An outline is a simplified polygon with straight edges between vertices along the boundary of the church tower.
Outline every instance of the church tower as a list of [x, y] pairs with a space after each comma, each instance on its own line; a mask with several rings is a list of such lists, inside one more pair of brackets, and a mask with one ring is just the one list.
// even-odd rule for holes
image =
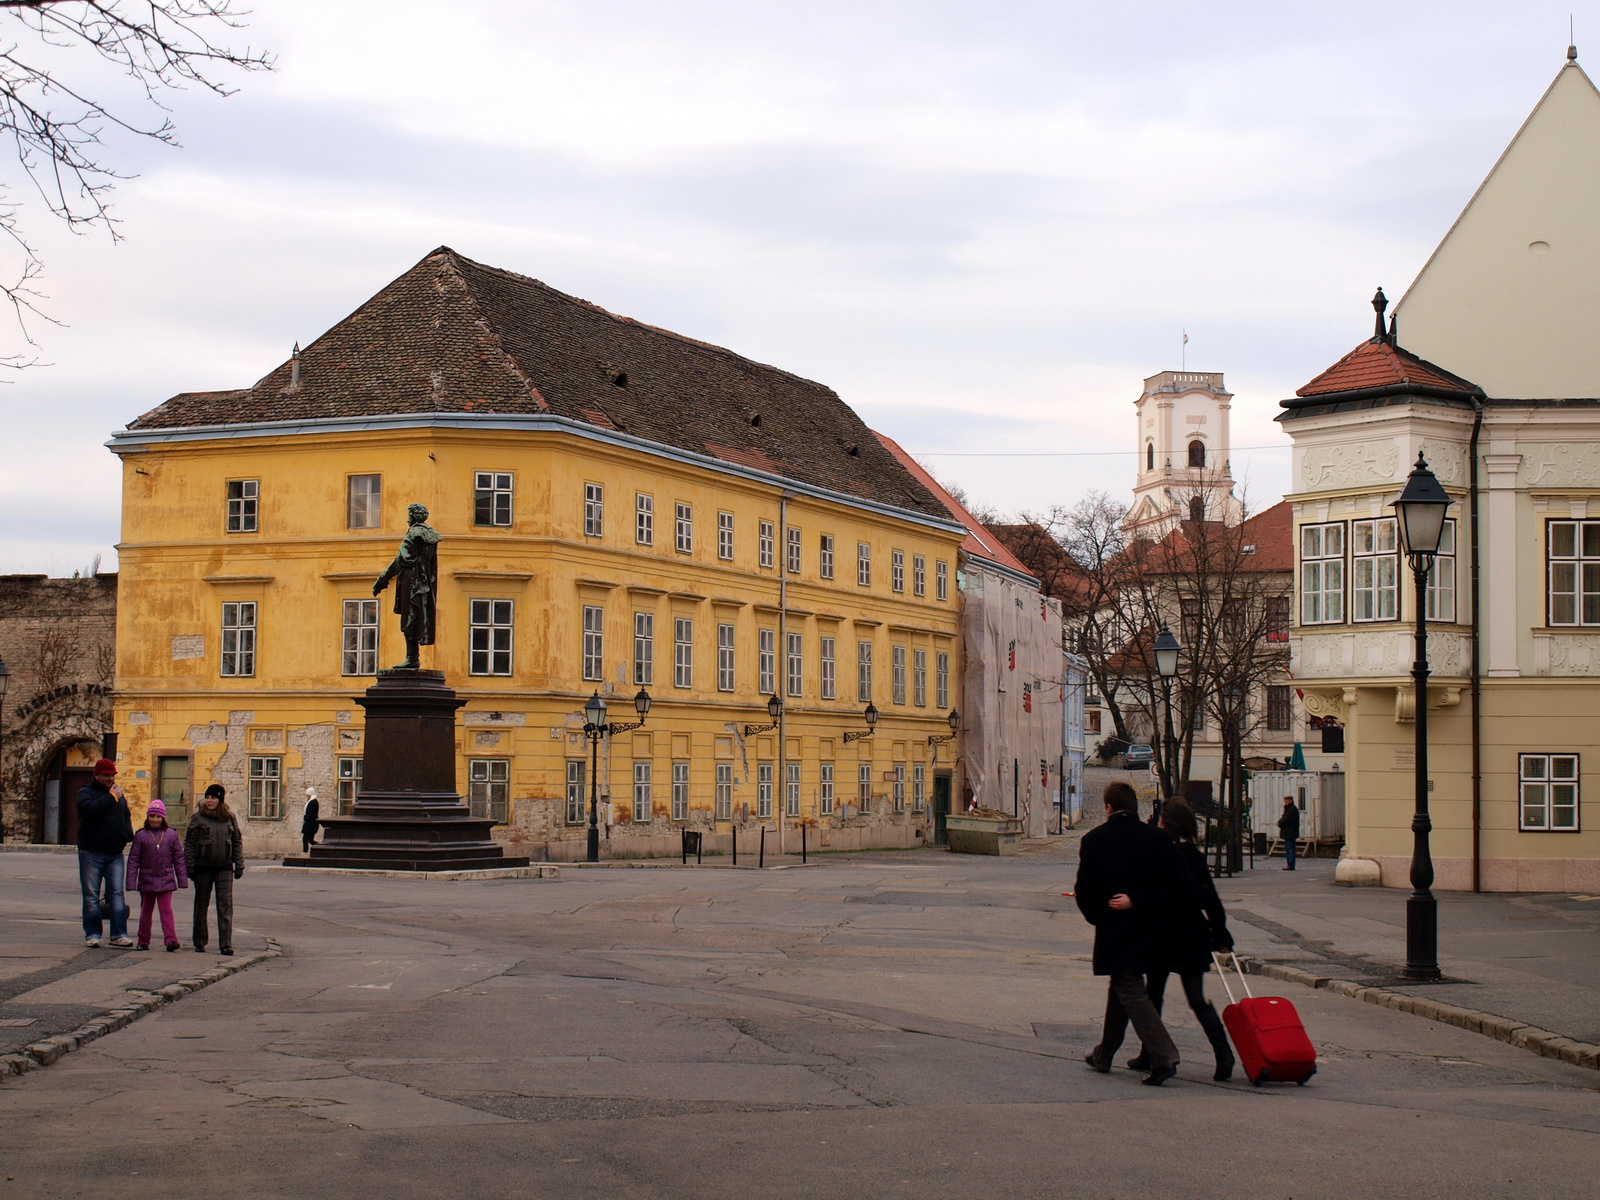
[[1138, 471], [1133, 503], [1123, 526], [1130, 535], [1157, 540], [1188, 520], [1208, 520], [1236, 524], [1243, 519], [1243, 506], [1234, 495], [1230, 464], [1229, 418], [1232, 396], [1225, 388], [1222, 373], [1166, 371], [1144, 380], [1144, 392], [1135, 403], [1138, 439]]

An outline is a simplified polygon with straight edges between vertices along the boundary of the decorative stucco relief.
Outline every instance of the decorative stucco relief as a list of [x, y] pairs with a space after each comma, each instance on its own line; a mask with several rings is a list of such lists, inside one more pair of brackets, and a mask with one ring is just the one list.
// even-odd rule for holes
[[1422, 451], [1430, 468], [1440, 480], [1446, 483], [1458, 484], [1463, 482], [1466, 474], [1465, 453], [1462, 447], [1453, 443], [1424, 442]]
[[1523, 461], [1524, 483], [1529, 486], [1568, 486], [1589, 487], [1600, 486], [1600, 444], [1589, 442], [1572, 444], [1552, 444], [1520, 446], [1524, 454]]
[[[1537, 673], [1555, 676], [1600, 676], [1600, 638], [1582, 635], [1551, 634], [1539, 638], [1547, 644], [1548, 668]], [[1542, 667], [1546, 664], [1541, 661], [1538, 665]], [[1546, 656], [1538, 655], [1541, 660]]]
[[1309, 447], [1302, 458], [1302, 485], [1308, 489], [1324, 487], [1352, 487], [1367, 483], [1393, 481], [1400, 458], [1398, 448], [1391, 439], [1342, 445]]
[[[1315, 635], [1303, 635], [1299, 638], [1294, 668], [1296, 678], [1375, 677], [1395, 676], [1409, 673], [1414, 652], [1414, 636], [1409, 632], [1389, 630]], [[1469, 651], [1467, 639], [1452, 632], [1431, 632], [1428, 636], [1429, 665], [1433, 676], [1462, 675]]]

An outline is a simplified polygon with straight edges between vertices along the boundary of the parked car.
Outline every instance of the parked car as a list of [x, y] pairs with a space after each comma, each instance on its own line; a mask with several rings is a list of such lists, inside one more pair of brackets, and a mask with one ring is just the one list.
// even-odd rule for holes
[[1130, 744], [1124, 756], [1124, 765], [1127, 770], [1149, 770], [1153, 759], [1153, 749], [1151, 745], [1136, 743]]

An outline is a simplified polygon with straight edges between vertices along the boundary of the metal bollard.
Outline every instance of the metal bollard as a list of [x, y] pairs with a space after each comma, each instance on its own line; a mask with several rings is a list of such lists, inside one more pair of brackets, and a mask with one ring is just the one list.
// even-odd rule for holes
[[758, 868], [764, 868], [764, 851], [767, 828], [762, 824], [759, 847], [758, 858]]
[[738, 830], [736, 825], [731, 825], [730, 830], [730, 834], [732, 845], [732, 865], [737, 868], [738, 865], [737, 834]]
[[803, 824], [801, 825], [802, 843], [802, 864], [804, 865], [807, 861], [807, 827]]

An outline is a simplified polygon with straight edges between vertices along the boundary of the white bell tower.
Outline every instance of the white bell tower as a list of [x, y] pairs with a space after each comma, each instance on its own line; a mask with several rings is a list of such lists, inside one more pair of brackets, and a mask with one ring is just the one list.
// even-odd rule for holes
[[1144, 392], [1135, 403], [1138, 441], [1138, 470], [1133, 502], [1123, 526], [1131, 536], [1159, 539], [1189, 520], [1219, 521], [1232, 525], [1243, 520], [1243, 506], [1233, 493], [1230, 459], [1229, 418], [1232, 396], [1225, 388], [1222, 373], [1165, 371], [1144, 380]]

